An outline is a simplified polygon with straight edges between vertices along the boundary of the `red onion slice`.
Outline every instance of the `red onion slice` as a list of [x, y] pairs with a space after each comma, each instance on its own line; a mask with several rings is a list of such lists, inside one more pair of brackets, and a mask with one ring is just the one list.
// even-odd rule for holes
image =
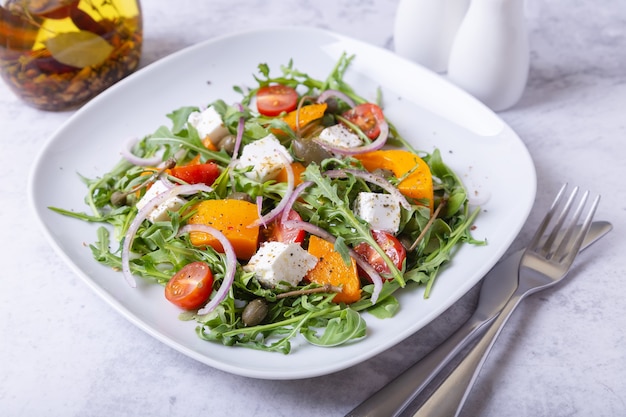
[[349, 174], [379, 186], [385, 190], [397, 200], [401, 206], [408, 210], [412, 209], [411, 205], [403, 194], [399, 190], [383, 177], [369, 172], [359, 170], [347, 169], [340, 169], [338, 170], [331, 170], [324, 172], [324, 175], [331, 178], [340, 178], [345, 177]]
[[257, 212], [259, 219], [254, 223], [249, 225], [248, 228], [253, 227], [254, 227], [259, 221], [262, 226], [266, 227], [266, 223], [263, 219], [262, 210], [263, 198], [260, 194], [256, 199]]
[[[348, 248], [350, 255], [367, 275], [369, 276], [374, 286], [371, 298], [373, 304], [376, 304], [382, 288], [383, 282], [381, 277], [377, 271], [351, 248]], [[288, 220], [283, 222], [283, 226], [289, 229], [301, 229], [328, 241], [334, 244], [337, 238], [327, 231], [308, 222], [296, 220]]]
[[328, 150], [337, 154], [344, 155], [356, 155], [362, 153], [369, 152], [381, 149], [386, 144], [389, 133], [389, 127], [386, 120], [378, 118], [377, 120], [380, 130], [379, 136], [372, 142], [366, 145], [350, 148], [329, 144], [328, 142], [318, 139], [314, 139], [316, 143]]
[[351, 107], [355, 107], [355, 103], [349, 96], [342, 92], [338, 90], [329, 89], [324, 91], [319, 95], [317, 99], [317, 103], [321, 103], [325, 102], [329, 98], [334, 97], [339, 99], [343, 101]]
[[161, 174], [158, 179], [169, 189], [176, 187], [178, 184], [170, 180], [166, 174], [164, 173], [165, 174]]
[[308, 187], [314, 183], [311, 181], [305, 181], [298, 185], [294, 190], [291, 196], [287, 202], [282, 212], [281, 223], [284, 223], [288, 221], [289, 213], [295, 202], [302, 192]]
[[233, 246], [223, 233], [216, 229], [210, 226], [202, 224], [191, 224], [185, 226], [180, 229], [178, 235], [193, 232], [201, 232], [210, 234], [220, 242], [224, 250], [226, 257], [226, 271], [222, 282], [219, 289], [207, 304], [196, 313], [199, 315], [205, 315], [211, 313], [226, 297], [234, 281], [237, 263], [237, 258]]
[[[265, 215], [256, 220], [246, 227], [249, 228], [268, 224], [277, 218], [283, 211], [289, 202], [294, 190], [295, 175], [289, 161], [282, 153], [278, 152], [277, 154], [282, 161], [287, 173], [287, 188], [284, 195], [275, 208]], [[260, 208], [258, 197], [257, 199], [257, 204]]]
[[129, 139], [125, 145], [120, 152], [123, 158], [129, 162], [137, 166], [155, 166], [163, 161], [161, 156], [155, 156], [148, 158], [142, 158], [137, 156], [132, 153], [132, 149], [137, 142], [139, 142], [139, 138], [134, 137], [134, 138]]
[[131, 223], [125, 235], [121, 256], [123, 274], [128, 284], [135, 289], [136, 282], [130, 268], [130, 249], [135, 236], [139, 228], [143, 222], [153, 210], [166, 201], [171, 198], [183, 194], [187, 195], [203, 191], [210, 192], [214, 189], [204, 184], [192, 184], [190, 185], [182, 185], [171, 188], [157, 195], [148, 202], [137, 214]]
[[240, 112], [242, 112], [242, 116], [239, 119], [238, 123], [236, 139], [233, 151], [232, 160], [236, 160], [238, 156], [239, 150], [241, 146], [244, 131], [245, 123], [245, 119], [243, 115], [244, 109], [242, 105], [238, 103], [237, 105]]

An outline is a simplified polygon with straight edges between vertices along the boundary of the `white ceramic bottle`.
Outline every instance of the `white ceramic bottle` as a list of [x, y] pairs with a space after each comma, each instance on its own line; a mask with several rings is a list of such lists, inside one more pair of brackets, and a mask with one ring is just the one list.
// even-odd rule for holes
[[452, 42], [469, 4], [469, 0], [400, 0], [396, 13], [394, 32], [394, 38], [395, 52], [399, 55], [407, 58], [437, 72], [443, 72], [447, 70], [448, 59]]
[[505, 110], [517, 103], [524, 91], [528, 77], [529, 65], [529, 47], [526, 23], [524, 15], [524, 0], [473, 0], [457, 32], [451, 50], [448, 67], [448, 79], [467, 91], [495, 111]]

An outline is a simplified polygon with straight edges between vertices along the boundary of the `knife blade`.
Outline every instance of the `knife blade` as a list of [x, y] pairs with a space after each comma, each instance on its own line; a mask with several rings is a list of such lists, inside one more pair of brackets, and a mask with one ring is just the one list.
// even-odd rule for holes
[[[481, 333], [498, 315], [517, 287], [517, 269], [524, 250], [516, 252], [497, 264], [485, 277], [482, 284], [477, 308], [470, 318], [453, 334], [436, 348], [366, 400], [347, 414], [346, 417], [362, 417], [397, 416], [410, 405], [417, 396], [432, 380], [458, 353]], [[587, 248], [611, 230], [612, 226], [608, 221], [594, 221], [582, 244], [581, 251]]]

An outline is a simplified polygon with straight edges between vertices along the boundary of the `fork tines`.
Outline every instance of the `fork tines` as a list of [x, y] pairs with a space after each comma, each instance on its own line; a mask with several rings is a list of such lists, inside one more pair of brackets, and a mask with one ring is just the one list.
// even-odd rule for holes
[[[583, 240], [590, 226], [600, 199], [599, 195], [595, 197], [590, 206], [581, 226], [578, 226], [578, 222], [587, 204], [589, 197], [589, 191], [584, 192], [571, 216], [569, 214], [579, 192], [579, 187], [575, 187], [565, 200], [568, 184], [564, 184], [561, 188], [542, 222], [529, 247], [536, 248], [536, 252], [540, 253], [548, 259], [560, 262], [569, 257], [574, 257], [580, 249]], [[541, 241], [555, 215], [557, 215], [551, 232], [540, 245]], [[568, 222], [565, 231], [560, 231], [567, 220]]]

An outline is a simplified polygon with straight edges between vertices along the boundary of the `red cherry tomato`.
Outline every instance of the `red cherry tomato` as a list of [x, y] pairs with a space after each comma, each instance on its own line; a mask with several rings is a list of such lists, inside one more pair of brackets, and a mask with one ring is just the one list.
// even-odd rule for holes
[[[288, 229], [281, 223], [279, 217], [273, 224], [269, 226], [270, 232], [268, 240], [273, 241], [277, 241], [285, 243], [297, 243], [301, 244], [304, 240], [306, 232], [301, 229]], [[300, 215], [294, 210], [290, 210], [287, 219], [290, 220], [296, 220], [301, 221], [302, 219]]]
[[187, 310], [192, 310], [197, 309], [203, 306], [209, 298], [212, 292], [213, 280], [213, 275], [208, 264], [204, 262], [197, 261], [186, 265], [172, 277], [165, 287], [165, 295], [166, 299], [181, 308]]
[[220, 174], [217, 164], [210, 162], [209, 163], [176, 167], [172, 168], [170, 172], [171, 175], [190, 184], [198, 184], [203, 183], [211, 186]]
[[377, 138], [380, 133], [379, 121], [384, 120], [384, 116], [381, 108], [375, 104], [371, 103], [365, 103], [356, 106], [349, 110], [343, 113], [343, 117], [352, 123], [358, 126], [368, 138], [373, 139]]
[[[392, 261], [397, 268], [401, 271], [406, 257], [406, 251], [405, 249], [398, 239], [389, 233], [382, 231], [373, 230], [372, 235], [374, 239]], [[391, 272], [388, 266], [377, 251], [367, 243], [364, 242], [355, 247], [355, 251], [360, 255], [380, 274], [388, 274]]]
[[258, 112], [263, 115], [272, 117], [277, 116], [283, 112], [289, 112], [294, 110], [297, 108], [298, 100], [298, 93], [291, 87], [279, 84], [274, 85], [262, 87], [258, 90], [256, 95]]

